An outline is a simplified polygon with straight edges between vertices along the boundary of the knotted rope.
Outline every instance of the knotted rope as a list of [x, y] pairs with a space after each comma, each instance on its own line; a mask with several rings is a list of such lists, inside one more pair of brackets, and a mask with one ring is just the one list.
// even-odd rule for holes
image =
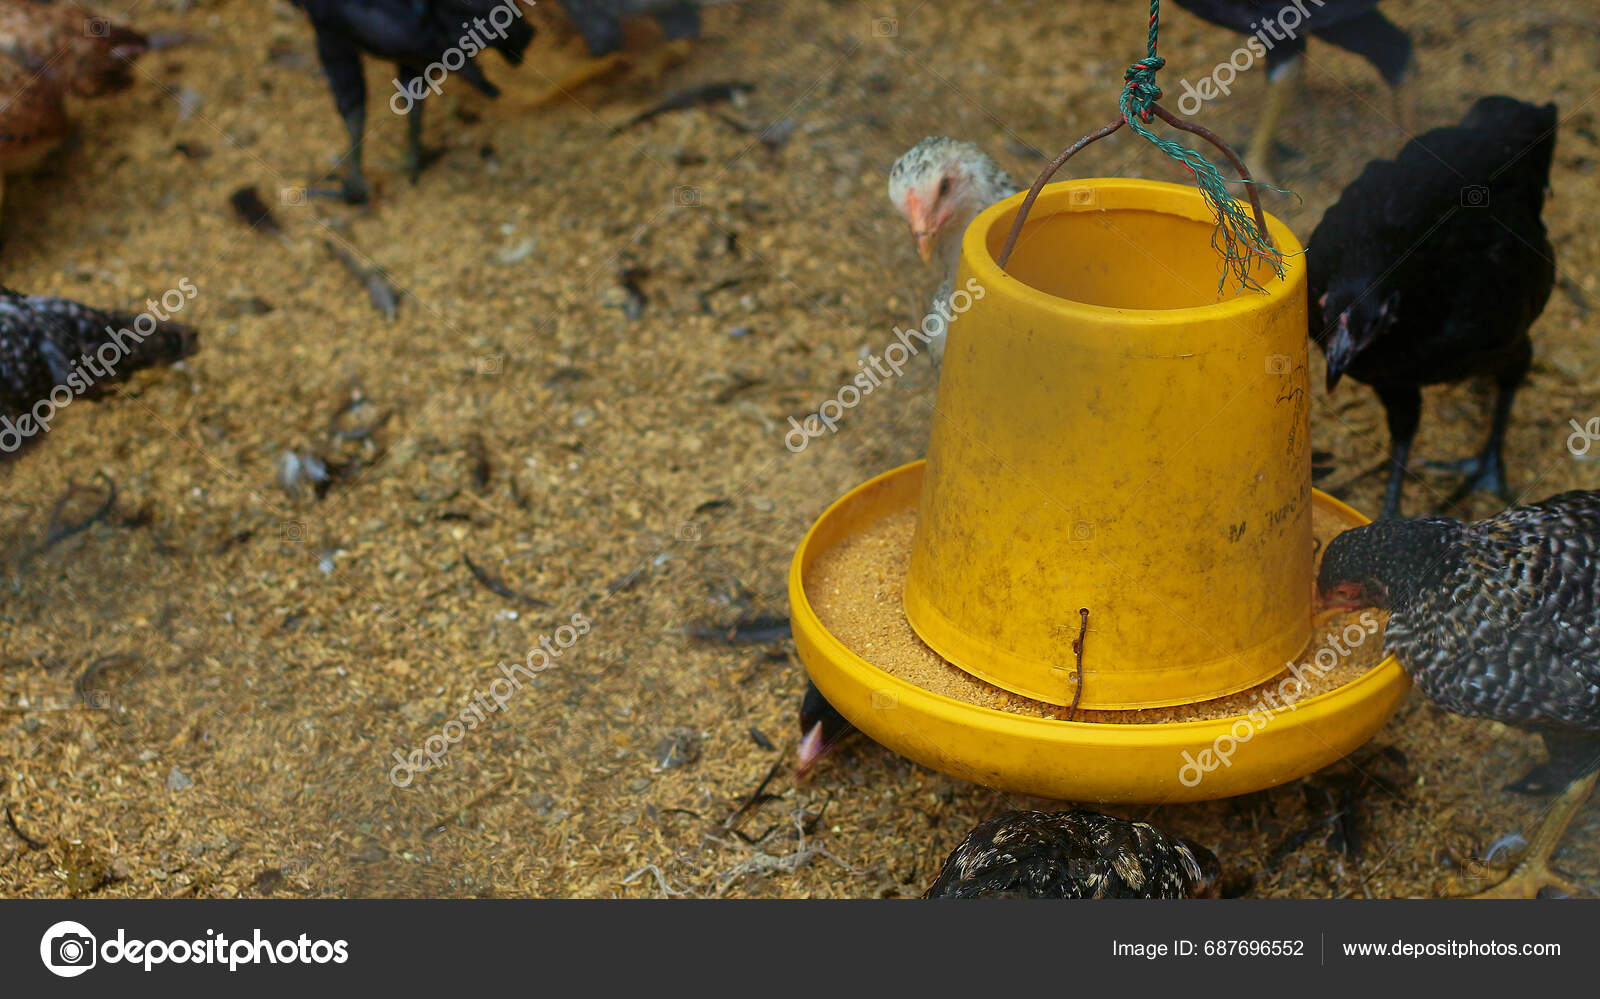
[[[1151, 0], [1146, 57], [1131, 64], [1124, 73], [1125, 84], [1119, 100], [1120, 117], [1074, 143], [1042, 172], [1023, 203], [998, 261], [1003, 268], [1010, 255], [1027, 215], [1044, 184], [1077, 150], [1127, 125], [1169, 157], [1184, 165], [1192, 174], [1217, 224], [1210, 244], [1223, 257], [1224, 267], [1218, 288], [1225, 286], [1231, 274], [1242, 288], [1262, 290], [1252, 273], [1253, 260], [1262, 259], [1280, 279], [1284, 276], [1283, 254], [1270, 242], [1256, 189], [1258, 185], [1236, 154], [1209, 130], [1172, 115], [1157, 103], [1163, 93], [1154, 76], [1166, 63], [1157, 53], [1159, 25], [1159, 0]], [[1161, 138], [1146, 126], [1156, 118], [1178, 129], [1200, 136], [1218, 147], [1238, 171], [1251, 202], [1252, 212], [1247, 213], [1241, 204], [1228, 193], [1225, 180], [1205, 157], [1175, 141]]]

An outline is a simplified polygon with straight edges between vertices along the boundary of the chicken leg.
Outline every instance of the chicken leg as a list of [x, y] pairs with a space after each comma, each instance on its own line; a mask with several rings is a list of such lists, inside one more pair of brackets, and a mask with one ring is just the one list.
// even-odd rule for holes
[[1551, 870], [1548, 859], [1559, 843], [1572, 820], [1591, 794], [1600, 775], [1600, 770], [1595, 770], [1573, 781], [1555, 802], [1533, 836], [1523, 858], [1507, 877], [1489, 889], [1466, 897], [1476, 899], [1533, 898], [1545, 887], [1556, 887], [1570, 895], [1587, 897], [1591, 894], [1586, 888]]
[[319, 60], [328, 78], [337, 108], [344, 122], [349, 140], [349, 148], [344, 158], [345, 174], [340, 188], [336, 191], [314, 188], [306, 193], [317, 196], [337, 195], [350, 204], [362, 204], [368, 200], [369, 191], [362, 169], [362, 149], [364, 138], [366, 89], [359, 49], [346, 39], [320, 33], [316, 36]]
[[1490, 424], [1490, 439], [1477, 455], [1457, 461], [1429, 461], [1429, 466], [1467, 476], [1445, 502], [1446, 509], [1475, 493], [1492, 493], [1508, 503], [1515, 498], [1506, 479], [1506, 428], [1510, 423], [1510, 404], [1517, 394], [1517, 383], [1501, 385], [1494, 396], [1494, 417]]
[[1285, 109], [1291, 105], [1299, 89], [1299, 85], [1304, 75], [1304, 60], [1297, 55], [1269, 69], [1265, 107], [1249, 145], [1245, 162], [1256, 178], [1271, 181], [1271, 160], [1277, 127]]
[[1421, 393], [1416, 386], [1403, 385], [1399, 386], [1378, 386], [1376, 390], [1385, 409], [1391, 440], [1390, 473], [1385, 492], [1381, 517], [1388, 518], [1401, 516], [1401, 497], [1411, 446], [1420, 423]]
[[365, 204], [371, 195], [362, 169], [362, 150], [364, 139], [365, 109], [358, 107], [347, 111], [342, 115], [349, 139], [349, 145], [344, 159], [344, 174], [338, 188], [308, 188], [306, 194], [318, 197], [338, 197], [352, 205]]
[[[407, 123], [408, 139], [406, 163], [410, 180], [413, 185], [417, 183], [421, 172], [443, 155], [444, 149], [425, 147], [422, 141], [423, 117], [427, 99], [414, 99], [407, 110]], [[421, 79], [420, 75], [412, 73], [401, 82], [408, 90], [412, 90], [412, 81]]]
[[1429, 467], [1455, 472], [1464, 476], [1463, 482], [1445, 501], [1442, 508], [1450, 508], [1474, 492], [1491, 493], [1508, 503], [1515, 499], [1507, 481], [1503, 454], [1503, 444], [1515, 392], [1515, 386], [1509, 388], [1503, 387], [1498, 391], [1489, 439], [1483, 451], [1477, 455], [1456, 461], [1429, 461]]
[[1444, 507], [1451, 507], [1474, 492], [1489, 492], [1509, 503], [1514, 498], [1506, 477], [1503, 448], [1515, 395], [1531, 364], [1531, 345], [1524, 339], [1506, 371], [1499, 377], [1489, 437], [1484, 449], [1478, 455], [1454, 462], [1428, 462], [1429, 466], [1456, 472], [1466, 477], [1458, 488], [1445, 502]]

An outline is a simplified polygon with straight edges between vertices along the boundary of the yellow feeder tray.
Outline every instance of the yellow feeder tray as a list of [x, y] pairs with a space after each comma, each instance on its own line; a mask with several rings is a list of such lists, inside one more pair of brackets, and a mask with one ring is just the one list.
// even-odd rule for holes
[[[809, 530], [792, 561], [789, 582], [792, 627], [799, 654], [818, 689], [853, 724], [883, 746], [942, 773], [1006, 791], [1079, 802], [1168, 803], [1214, 799], [1251, 792], [1296, 779], [1348, 755], [1379, 729], [1409, 691], [1409, 678], [1392, 655], [1347, 685], [1304, 700], [1258, 729], [1247, 715], [1161, 724], [1071, 722], [1026, 716], [972, 704], [923, 689], [872, 664], [830, 632], [818, 617], [805, 590], [805, 576], [819, 555], [889, 516], [917, 508], [925, 463], [918, 461], [876, 477], [836, 501]], [[1229, 765], [1180, 777], [1186, 760], [1205, 760], [1204, 754], [1230, 738], [1239, 746]], [[1368, 522], [1360, 513], [1322, 493], [1313, 492], [1315, 506], [1354, 527]]]
[[[1361, 515], [1310, 489], [1306, 263], [1292, 231], [1270, 215], [1263, 222], [1283, 256], [1281, 274], [1255, 260], [1246, 292], [1218, 287], [1212, 211], [1193, 187], [1123, 178], [1075, 180], [1046, 186], [1033, 205], [1005, 270], [995, 260], [1024, 200], [1020, 193], [981, 212], [965, 231], [927, 462], [874, 479], [836, 503], [808, 534], [793, 564], [791, 594], [796, 641], [818, 687], [847, 718], [882, 744], [941, 771], [996, 787], [1074, 800], [1161, 802], [1225, 797], [1292, 780], [1348, 754], [1378, 728], [1408, 689], [1408, 678], [1392, 659], [1341, 687], [1295, 702], [1293, 711], [1196, 720], [1190, 708], [1261, 686], [1295, 660], [1312, 638], [1313, 514], [1355, 526]], [[922, 688], [873, 665], [823, 628], [804, 591], [804, 574], [818, 554], [893, 513], [915, 508], [917, 520], [896, 613], [925, 647], [984, 686], [1054, 707], [1050, 718], [1010, 713]], [[1185, 721], [1066, 722], [1070, 709], [1096, 712], [1163, 711]], [[1087, 654], [1079, 667], [1072, 653], [1081, 607], [1089, 611]]]

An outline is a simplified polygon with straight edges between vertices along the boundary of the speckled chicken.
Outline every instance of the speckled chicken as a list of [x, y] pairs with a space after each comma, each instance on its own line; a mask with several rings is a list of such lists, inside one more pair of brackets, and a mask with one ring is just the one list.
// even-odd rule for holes
[[1499, 897], [1531, 894], [1550, 883], [1573, 893], [1588, 893], [1548, 871], [1547, 860], [1571, 819], [1592, 790], [1600, 769], [1600, 492], [1573, 491], [1468, 524], [1445, 518], [1390, 519], [1345, 532], [1328, 545], [1317, 580], [1323, 601], [1333, 607], [1375, 606], [1391, 610], [1385, 642], [1432, 701], [1453, 713], [1499, 721], [1541, 734], [1550, 758], [1511, 787], [1531, 794], [1566, 788], [1532, 840], [1519, 870], [1489, 894]]
[[1072, 899], [1105, 898], [1187, 898], [1213, 895], [1221, 866], [1210, 850], [1168, 835], [1148, 824], [1085, 811], [1059, 812], [1013, 811], [980, 822], [952, 852], [924, 897], [961, 899], [993, 897]]
[[[997, 163], [974, 144], [943, 137], [927, 137], [905, 153], [891, 168], [888, 183], [889, 200], [907, 221], [915, 237], [918, 251], [924, 263], [935, 262], [943, 278], [930, 303], [930, 312], [949, 316], [948, 303], [952, 295], [960, 259], [962, 237], [973, 218], [987, 207], [1022, 190]], [[937, 368], [941, 363], [948, 336], [940, 335], [929, 341], [929, 356]]]
[[1393, 161], [1375, 160], [1347, 187], [1310, 236], [1308, 247], [1309, 333], [1327, 357], [1327, 388], [1331, 392], [1345, 373], [1373, 387], [1385, 409], [1391, 437], [1391, 455], [1383, 515], [1398, 515], [1411, 444], [1421, 420], [1421, 387], [1483, 376], [1494, 379], [1498, 392], [1487, 443], [1480, 455], [1454, 465], [1467, 479], [1451, 502], [1477, 489], [1510, 499], [1502, 452], [1514, 395], [1531, 364], [1530, 327], [1544, 309], [1555, 282], [1554, 252], [1541, 217], [1555, 145], [1557, 110], [1497, 95], [1478, 100], [1459, 125], [1432, 130], [1410, 141]]
[[132, 61], [151, 47], [151, 39], [138, 31], [98, 16], [71, 0], [0, 0], [0, 94], [6, 98], [0, 105], [0, 175], [30, 170], [71, 132], [65, 106], [65, 97], [95, 97], [125, 89], [131, 82]]
[[135, 314], [95, 309], [67, 299], [26, 295], [0, 287], [0, 463], [11, 459], [41, 438], [49, 428], [38, 425], [39, 417], [58, 418], [63, 404], [79, 398], [96, 399], [140, 369], [181, 360], [198, 349], [198, 336], [188, 325], [151, 318], [154, 327], [144, 334]]
[[[1416, 129], [1413, 103], [1403, 89], [1414, 70], [1412, 38], [1377, 9], [1380, 0], [1318, 0], [1314, 3], [1285, 0], [1175, 0], [1179, 6], [1209, 22], [1247, 36], [1245, 47], [1257, 58], [1265, 59], [1268, 84], [1267, 103], [1246, 155], [1247, 164], [1264, 172], [1268, 167], [1276, 127], [1285, 109], [1293, 103], [1295, 86], [1302, 74], [1308, 34], [1360, 56], [1375, 67], [1395, 93], [1397, 122], [1407, 135]], [[1170, 97], [1174, 102], [1189, 93]]]
[[340, 194], [348, 203], [366, 202], [370, 192], [360, 163], [366, 116], [366, 86], [362, 66], [363, 52], [388, 60], [397, 66], [396, 86], [387, 94], [391, 110], [404, 111], [408, 122], [408, 168], [413, 182], [433, 156], [421, 142], [423, 108], [432, 83], [444, 87], [440, 74], [452, 74], [488, 97], [498, 96], [499, 90], [473, 61], [482, 50], [493, 49], [510, 64], [519, 65], [535, 31], [520, 0], [293, 0], [307, 14], [315, 34], [318, 55], [350, 140]]

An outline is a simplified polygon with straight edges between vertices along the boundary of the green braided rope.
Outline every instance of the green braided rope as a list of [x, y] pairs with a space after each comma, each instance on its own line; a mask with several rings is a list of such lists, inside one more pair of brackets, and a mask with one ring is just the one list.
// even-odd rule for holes
[[1284, 276], [1283, 256], [1257, 228], [1249, 212], [1227, 192], [1226, 183], [1216, 168], [1201, 154], [1176, 142], [1159, 137], [1146, 126], [1154, 116], [1148, 108], [1163, 96], [1154, 76], [1166, 63], [1157, 53], [1159, 18], [1159, 0], [1151, 0], [1146, 58], [1133, 63], [1125, 72], [1125, 86], [1118, 105], [1131, 128], [1171, 158], [1185, 165], [1194, 175], [1197, 184], [1217, 223], [1211, 245], [1224, 257], [1224, 270], [1219, 282], [1219, 290], [1225, 285], [1230, 274], [1236, 277], [1242, 288], [1262, 289], [1249, 270], [1252, 256], [1264, 259], [1280, 279]]

